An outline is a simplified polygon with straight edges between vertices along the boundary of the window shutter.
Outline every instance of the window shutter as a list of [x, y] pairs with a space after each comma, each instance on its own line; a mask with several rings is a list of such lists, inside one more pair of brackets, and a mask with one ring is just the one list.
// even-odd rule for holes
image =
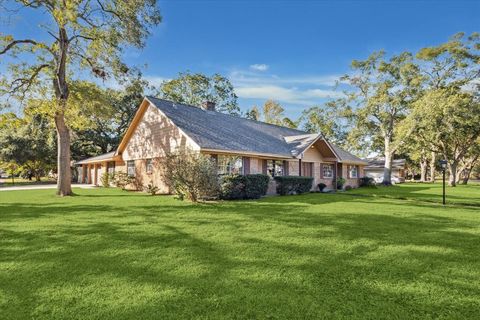
[[324, 166], [322, 162], [320, 165], [320, 178], [323, 179], [324, 177], [323, 168]]
[[243, 170], [245, 175], [250, 174], [250, 158], [248, 157], [243, 157]]
[[267, 160], [263, 159], [262, 162], [262, 172], [263, 174], [267, 174]]
[[315, 177], [314, 165], [313, 161], [311, 164], [311, 169], [310, 167], [311, 171], [311, 175], [309, 176], [314, 177]]
[[284, 173], [285, 176], [288, 176], [289, 174], [289, 162], [287, 161], [283, 161]]

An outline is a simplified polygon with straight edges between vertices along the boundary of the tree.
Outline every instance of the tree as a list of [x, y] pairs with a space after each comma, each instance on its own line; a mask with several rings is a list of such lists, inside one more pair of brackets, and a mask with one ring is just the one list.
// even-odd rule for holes
[[239, 115], [240, 111], [237, 101], [237, 97], [234, 91], [233, 86], [228, 79], [219, 74], [215, 74], [210, 77], [200, 73], [192, 73], [191, 72], [179, 73], [177, 78], [163, 82], [160, 87], [160, 94], [162, 98], [176, 102], [200, 107], [206, 101], [215, 102], [217, 111], [235, 115]]
[[9, 121], [17, 123], [15, 125], [7, 124], [0, 126], [0, 161], [8, 163], [16, 163], [21, 171], [22, 169], [28, 177], [35, 177], [38, 182], [41, 176], [54, 166], [55, 159], [54, 158], [55, 148], [54, 129], [46, 118], [38, 114], [31, 116], [27, 114], [24, 119], [12, 119]]
[[252, 120], [259, 121], [261, 117], [261, 113], [257, 106], [253, 106], [251, 109], [246, 112], [245, 117], [248, 119]]
[[414, 110], [410, 116], [417, 126], [416, 134], [424, 141], [429, 141], [434, 151], [441, 154], [448, 162], [449, 178], [449, 186], [456, 186], [459, 165], [462, 160], [468, 154], [469, 150], [477, 144], [477, 140], [480, 136], [480, 102], [476, 100], [472, 94], [464, 91], [461, 88], [449, 86], [448, 88], [437, 89], [426, 92], [423, 97], [414, 104]]
[[145, 95], [153, 91], [148, 82], [142, 79], [140, 74], [122, 83], [122, 89], [109, 89], [103, 90], [97, 86], [96, 90], [92, 90], [90, 96], [90, 100], [95, 100], [99, 102], [97, 107], [83, 119], [83, 123], [88, 123], [88, 125], [74, 128], [74, 140], [72, 144], [72, 157], [78, 159], [109, 152], [115, 149], [118, 145], [122, 136], [127, 129]]
[[281, 126], [283, 124], [284, 114], [284, 108], [277, 102], [273, 100], [267, 100], [264, 105], [263, 108], [263, 113], [264, 121], [267, 123]]
[[[81, 74], [82, 69], [90, 71], [93, 75], [103, 79], [113, 76], [118, 76], [126, 73], [128, 69], [121, 59], [124, 48], [129, 45], [139, 48], [143, 48], [151, 27], [160, 23], [161, 17], [155, 0], [141, 0], [137, 1], [117, 0], [95, 1], [84, 0], [72, 1], [51, 1], [47, 0], [29, 1], [8, 1], [3, 10], [11, 10], [11, 14], [25, 10], [34, 10], [37, 14], [45, 18], [45, 23], [29, 38], [16, 38], [11, 35], [0, 35], [0, 55], [10, 54], [14, 62], [9, 64], [9, 71], [0, 84], [1, 92], [22, 100], [28, 94], [32, 95], [37, 87], [45, 83], [51, 83], [49, 94], [54, 102], [54, 120], [56, 128], [58, 144], [57, 165], [58, 173], [57, 194], [62, 196], [71, 195], [70, 148], [70, 129], [65, 116], [69, 111], [70, 85], [75, 74]], [[17, 5], [21, 8], [11, 8]]]
[[342, 115], [349, 120], [352, 129], [349, 134], [357, 139], [369, 140], [372, 146], [382, 140], [382, 150], [385, 156], [385, 165], [383, 182], [387, 185], [391, 184], [391, 173], [392, 161], [404, 138], [411, 133], [399, 130], [403, 121], [408, 113], [414, 100], [421, 82], [417, 67], [414, 63], [412, 55], [406, 52], [386, 59], [384, 52], [375, 52], [365, 61], [352, 61], [353, 74], [344, 76], [342, 80], [347, 82], [353, 90], [346, 92], [345, 105]]
[[192, 202], [196, 202], [202, 198], [214, 198], [218, 197], [219, 191], [219, 185], [216, 162], [209, 156], [205, 155], [189, 150], [182, 150], [177, 152], [169, 153], [159, 162], [161, 170], [160, 171], [163, 179], [168, 187], [183, 199], [185, 197]]
[[327, 140], [345, 148], [350, 149], [347, 139], [348, 132], [347, 131], [346, 122], [342, 122], [341, 117], [338, 112], [336, 101], [331, 101], [326, 103], [323, 107], [317, 106], [304, 110], [300, 119], [304, 124], [304, 130], [313, 133], [321, 133]]

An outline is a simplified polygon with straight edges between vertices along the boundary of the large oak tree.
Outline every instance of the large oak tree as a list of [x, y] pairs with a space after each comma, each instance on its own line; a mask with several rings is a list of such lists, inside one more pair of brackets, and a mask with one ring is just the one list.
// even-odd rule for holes
[[156, 0], [65, 0], [61, 1], [49, 0], [17, 0], [15, 1], [1, 1], [2, 9], [12, 15], [23, 14], [29, 10], [43, 18], [42, 23], [29, 37], [21, 38], [6, 34], [0, 34], [0, 55], [10, 55], [8, 72], [0, 81], [1, 94], [21, 99], [33, 94], [39, 85], [50, 83], [50, 93], [54, 101], [54, 120], [56, 128], [58, 144], [57, 165], [58, 172], [57, 195], [71, 195], [70, 142], [70, 130], [65, 115], [69, 112], [70, 83], [85, 74], [85, 70], [97, 77], [104, 79], [126, 73], [129, 69], [122, 61], [122, 53], [127, 46], [143, 48], [151, 27], [160, 23], [161, 19]]

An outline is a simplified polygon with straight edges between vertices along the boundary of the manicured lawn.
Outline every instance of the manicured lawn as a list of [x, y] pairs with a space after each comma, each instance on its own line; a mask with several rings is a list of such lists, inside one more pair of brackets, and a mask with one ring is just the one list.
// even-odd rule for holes
[[[480, 312], [480, 206], [460, 204], [444, 208], [433, 201], [439, 186], [404, 185], [387, 189], [369, 189], [340, 194], [317, 194], [268, 198], [257, 201], [194, 205], [163, 196], [154, 197], [111, 189], [76, 190], [77, 196], [70, 198], [56, 198], [51, 190], [0, 192], [0, 319], [319, 319], [478, 319]], [[480, 189], [479, 185], [454, 189], [457, 203], [479, 204]], [[388, 193], [408, 194], [408, 200], [385, 198]]]

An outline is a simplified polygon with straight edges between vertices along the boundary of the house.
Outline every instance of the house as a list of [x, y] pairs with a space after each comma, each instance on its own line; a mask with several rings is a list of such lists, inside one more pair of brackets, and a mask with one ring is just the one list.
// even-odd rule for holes
[[[374, 179], [378, 183], [382, 183], [383, 179], [385, 164], [385, 158], [381, 157], [377, 157], [373, 158], [369, 158], [364, 160], [368, 162], [368, 165], [364, 167], [365, 175]], [[406, 170], [405, 171], [406, 159], [394, 159], [392, 162], [392, 179], [391, 177], [393, 183], [401, 183], [405, 182], [405, 178]]]
[[[182, 148], [187, 148], [210, 156], [218, 163], [218, 174], [228, 174], [233, 173], [244, 174], [263, 173], [271, 176], [280, 175], [293, 175], [310, 176], [314, 178], [314, 188], [321, 182], [332, 188], [336, 177], [342, 177], [346, 179], [345, 185], [356, 187], [367, 163], [359, 158], [325, 140], [321, 134], [312, 134], [298, 130], [247, 119], [217, 112], [213, 103], [207, 102], [200, 108], [147, 96], [141, 104], [116, 151], [77, 162], [80, 167], [79, 182], [99, 184], [103, 172], [123, 171], [136, 178], [139, 185], [154, 184], [164, 193], [169, 193], [168, 187], [162, 181], [158, 160], [167, 153]], [[268, 189], [271, 194], [275, 190], [274, 186]]]

